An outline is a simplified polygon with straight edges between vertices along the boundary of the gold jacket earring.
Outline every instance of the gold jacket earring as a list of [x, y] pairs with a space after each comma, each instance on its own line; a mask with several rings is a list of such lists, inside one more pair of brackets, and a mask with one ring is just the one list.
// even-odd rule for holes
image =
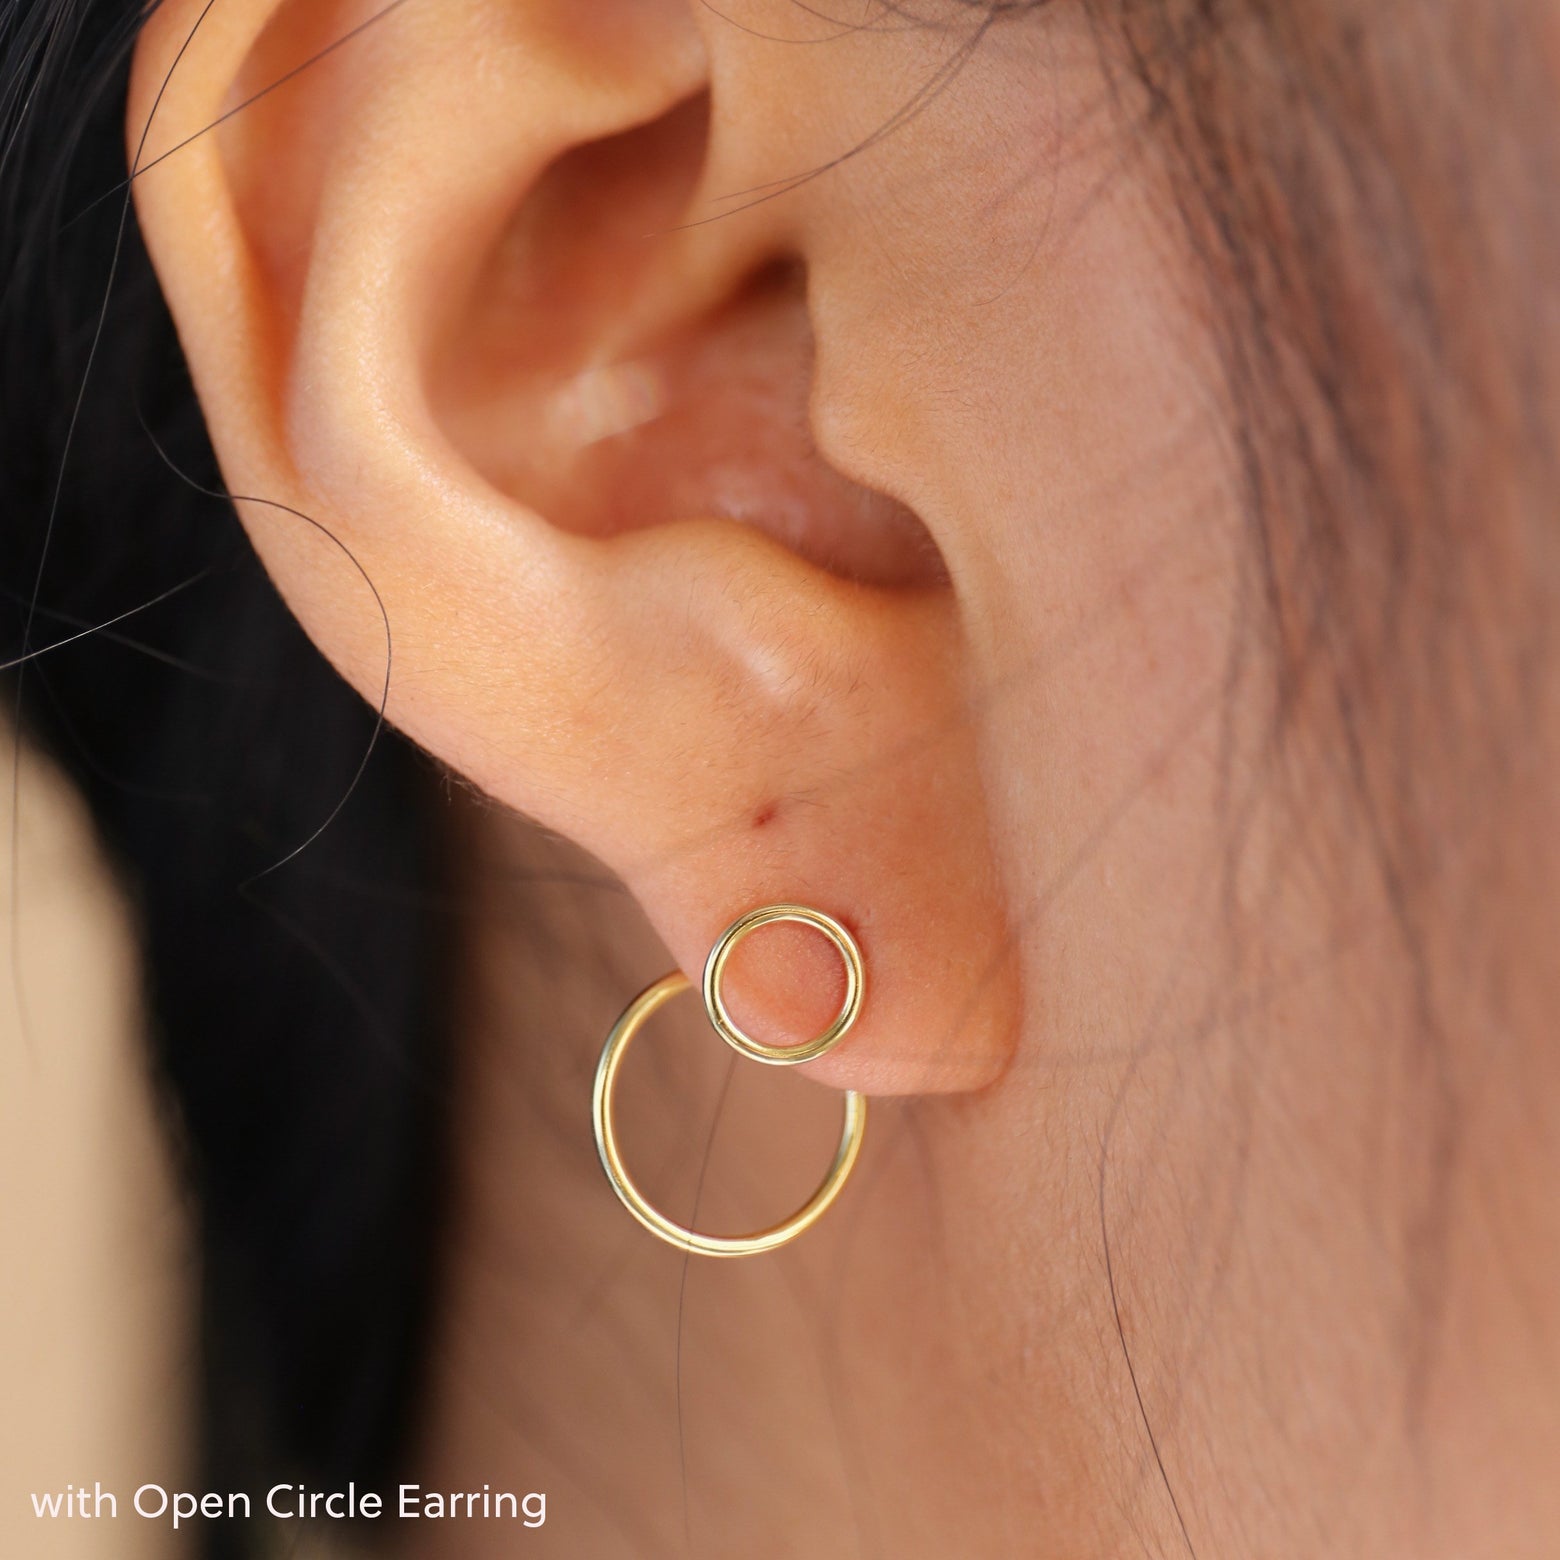
[[[848, 930], [830, 915], [801, 905], [782, 903], [756, 908], [734, 921], [714, 944], [703, 967], [702, 992], [707, 1015], [716, 1032], [740, 1054], [769, 1065], [790, 1066], [817, 1059], [835, 1047], [855, 1023], [865, 998], [865, 974], [860, 948]], [[866, 1101], [858, 1092], [845, 1091], [843, 1128], [834, 1159], [816, 1192], [798, 1211], [773, 1227], [745, 1236], [718, 1236], [697, 1232], [667, 1217], [647, 1201], [626, 1170], [617, 1141], [611, 1106], [617, 1075], [628, 1046], [643, 1024], [665, 1003], [692, 986], [687, 977], [675, 970], [640, 993], [627, 1007], [609, 1033], [596, 1072], [593, 1094], [593, 1129], [600, 1159], [612, 1188], [633, 1217], [651, 1233], [684, 1252], [721, 1257], [751, 1256], [784, 1246], [815, 1224], [838, 1197], [859, 1156], [865, 1125]], [[839, 1013], [825, 1031], [804, 1046], [773, 1047], [751, 1038], [732, 1020], [723, 999], [722, 980], [726, 965], [738, 942], [758, 928], [781, 920], [800, 923], [823, 933], [840, 953], [846, 968], [846, 992]]]

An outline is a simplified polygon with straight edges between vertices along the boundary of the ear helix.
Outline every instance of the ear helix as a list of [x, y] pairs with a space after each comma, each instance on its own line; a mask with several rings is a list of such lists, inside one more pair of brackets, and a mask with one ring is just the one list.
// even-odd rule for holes
[[[855, 1023], [865, 1000], [865, 972], [859, 945], [840, 921], [820, 911], [794, 903], [778, 903], [751, 910], [732, 923], [712, 947], [703, 972], [702, 991], [707, 1015], [716, 1032], [740, 1054], [769, 1065], [790, 1066], [814, 1060], [835, 1048]], [[635, 1034], [660, 1007], [692, 986], [687, 977], [675, 970], [638, 994], [609, 1032], [596, 1073], [593, 1092], [593, 1126], [598, 1153], [611, 1187], [632, 1216], [652, 1234], [685, 1253], [722, 1257], [750, 1256], [777, 1249], [811, 1228], [836, 1201], [855, 1165], [865, 1133], [866, 1101], [858, 1092], [845, 1090], [843, 1127], [834, 1159], [815, 1193], [798, 1211], [774, 1226], [744, 1237], [702, 1234], [669, 1218], [647, 1200], [628, 1172], [617, 1141], [613, 1113], [613, 1096], [621, 1063]], [[781, 921], [797, 922], [821, 932], [841, 954], [846, 970], [846, 992], [838, 1015], [821, 1034], [807, 1044], [791, 1047], [774, 1047], [749, 1037], [731, 1018], [725, 1004], [721, 981], [727, 961], [741, 940], [760, 927]]]

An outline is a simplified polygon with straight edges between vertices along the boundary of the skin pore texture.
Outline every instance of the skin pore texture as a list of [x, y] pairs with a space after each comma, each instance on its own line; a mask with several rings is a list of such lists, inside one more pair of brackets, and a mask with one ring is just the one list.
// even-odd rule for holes
[[[368, 699], [379, 702], [392, 630], [388, 716], [491, 800], [462, 803], [455, 831], [472, 892], [456, 1037], [455, 1203], [417, 1476], [433, 1487], [547, 1489], [548, 1525], [523, 1540], [536, 1555], [1542, 1556], [1560, 1531], [1557, 1288], [1555, 976], [1554, 693], [1546, 662], [1497, 808], [1429, 787], [1455, 844], [1416, 887], [1411, 927], [1351, 797], [1323, 764], [1299, 787], [1272, 779], [1270, 679], [1231, 676], [1232, 644], [1263, 641], [1242, 604], [1251, 539], [1194, 256], [1171, 220], [1131, 87], [1078, 7], [1062, 4], [992, 23], [965, 5], [878, 11], [851, 27], [784, 0], [708, 8], [678, 0], [413, 0], [136, 180], [136, 206], [232, 493], [255, 546], [300, 622]], [[826, 1163], [842, 1086], [874, 1093], [864, 1161], [842, 1204], [804, 1242], [769, 1260], [686, 1264], [627, 1220], [598, 1173], [585, 1112], [598, 1045], [627, 997], [673, 962], [689, 972], [737, 913], [780, 898], [818, 905], [857, 931], [871, 984], [859, 1027], [803, 1080], [733, 1064], [687, 1004], [637, 1050], [624, 1084], [624, 1136], [654, 1195], [709, 1229], [756, 1227], [794, 1206]], [[302, 0], [166, 0], [138, 46], [127, 133], [143, 167], [370, 17], [371, 6]], [[826, 1021], [840, 990], [832, 955], [803, 931], [755, 937], [732, 968], [736, 1016], [763, 1035], [802, 1038]], [[512, 1531], [474, 1521], [404, 1535], [416, 1555], [511, 1554]]]

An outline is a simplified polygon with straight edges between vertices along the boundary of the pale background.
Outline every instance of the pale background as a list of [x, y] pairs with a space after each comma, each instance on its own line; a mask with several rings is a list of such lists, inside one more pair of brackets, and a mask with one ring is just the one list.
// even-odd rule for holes
[[[93, 839], [84, 807], [33, 752], [23, 752], [20, 812], [13, 812], [14, 744], [0, 729], [0, 1405], [0, 1554], [11, 1560], [163, 1560], [181, 1554], [163, 1524], [126, 1517], [130, 1495], [142, 1481], [187, 1488], [192, 1282], [188, 1224], [170, 1173], [166, 1143], [145, 1078], [135, 957], [127, 911]], [[30, 1494], [98, 1481], [119, 1495], [119, 1521], [37, 1521]]]

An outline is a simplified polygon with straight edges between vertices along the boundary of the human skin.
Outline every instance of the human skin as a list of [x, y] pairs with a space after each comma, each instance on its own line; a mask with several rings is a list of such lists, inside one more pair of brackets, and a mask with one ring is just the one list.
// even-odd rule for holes
[[[1140, 102], [1077, 9], [1062, 4], [994, 25], [922, 109], [896, 120], [980, 25], [963, 6], [848, 30], [787, 1], [413, 2], [135, 180], [135, 203], [232, 493], [258, 551], [304, 627], [368, 699], [385, 696], [385, 613], [394, 642], [387, 715], [488, 797], [456, 829], [473, 903], [456, 1024], [455, 1217], [419, 1465], [428, 1484], [548, 1489], [549, 1526], [524, 1540], [538, 1554], [1540, 1556], [1560, 1546], [1556, 1171], [1554, 712], [1551, 666], [1531, 667], [1522, 752], [1491, 807], [1450, 759], [1431, 814], [1454, 843], [1404, 900], [1330, 764], [1286, 787], [1271, 765], [1277, 668], [1243, 594], [1253, 541], [1196, 264], [1141, 139]], [[596, 1171], [583, 1102], [606, 1025], [665, 955], [690, 972], [735, 914], [778, 898], [817, 904], [857, 930], [871, 983], [861, 1024], [810, 1077], [874, 1094], [864, 1166], [839, 1209], [781, 1257], [688, 1266], [629, 1223]], [[709, 1228], [759, 1223], [820, 1167], [836, 1106], [746, 1079], [721, 1095], [728, 1055], [694, 1032], [638, 1073], [629, 1125], [648, 1179], [688, 1207], [720, 1100], [699, 1213]], [[369, 16], [369, 7], [290, 0], [169, 0], [147, 24], [127, 119], [142, 167]], [[741, 1014], [765, 1032], [801, 1037], [838, 997], [833, 957], [801, 932], [756, 938], [733, 974]], [[406, 1536], [416, 1554], [509, 1554], [514, 1534], [475, 1522]], [[1316, 753], [1336, 734], [1304, 713], [1284, 743]], [[1435, 971], [1434, 1046], [1428, 1045], [1424, 970]], [[1480, 631], [1507, 632], [1498, 591]]]

